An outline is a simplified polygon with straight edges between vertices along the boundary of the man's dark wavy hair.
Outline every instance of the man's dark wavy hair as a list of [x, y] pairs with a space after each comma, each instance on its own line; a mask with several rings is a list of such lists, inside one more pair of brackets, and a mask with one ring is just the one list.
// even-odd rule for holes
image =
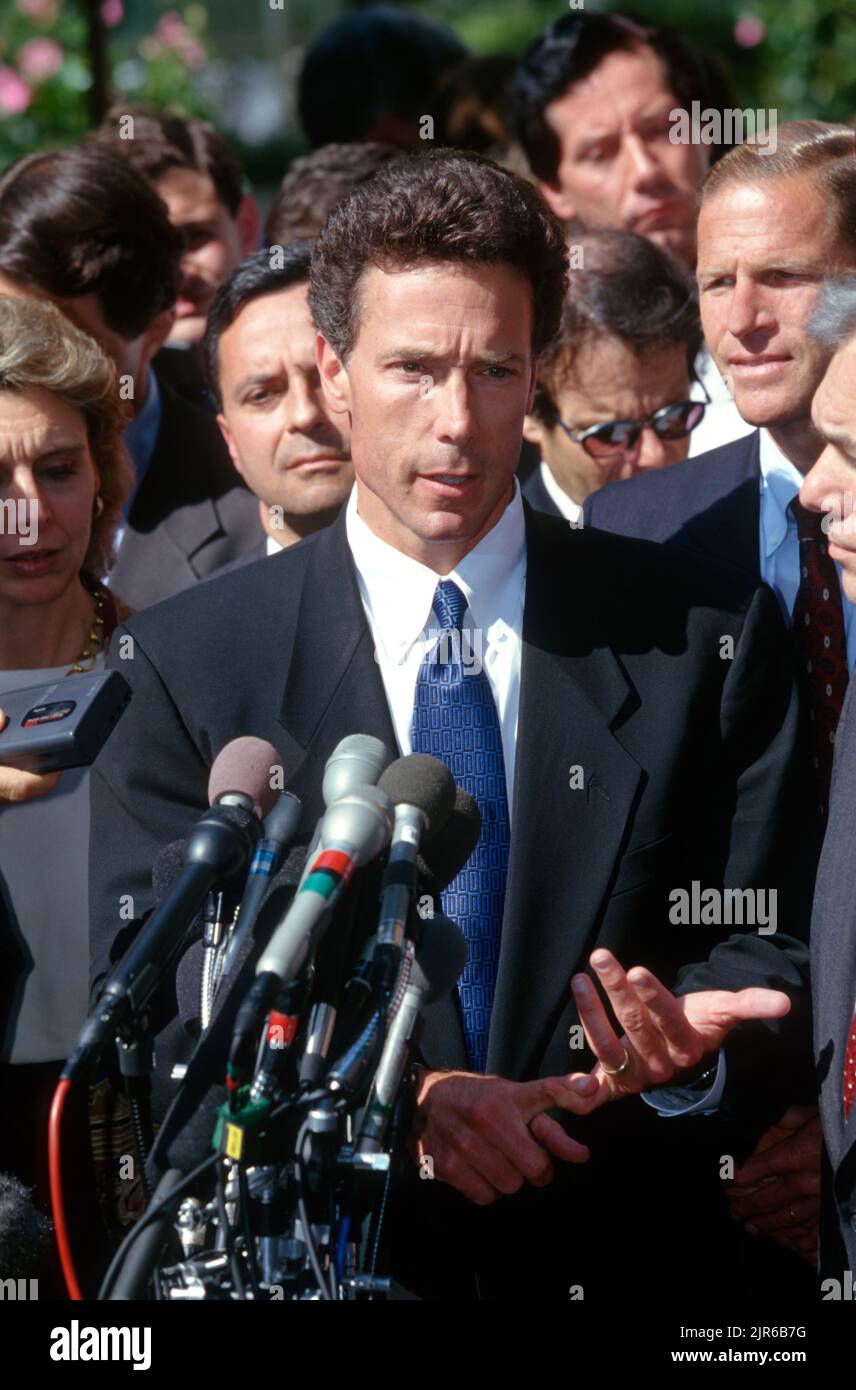
[[313, 249], [309, 297], [314, 322], [342, 362], [346, 362], [356, 338], [360, 309], [359, 287], [364, 272], [372, 266], [388, 270], [416, 268], [429, 264], [507, 265], [529, 280], [533, 296], [532, 354], [537, 355], [556, 333], [568, 281], [568, 252], [561, 227], [535, 188], [527, 181], [473, 152], [444, 149], [422, 155], [402, 156], [379, 170], [370, 181], [358, 187], [334, 210]]
[[[654, 52], [663, 65], [668, 86], [674, 94], [677, 106], [691, 111], [693, 100], [699, 100], [704, 108], [722, 109], [730, 105], [729, 87], [717, 60], [692, 48], [676, 30], [646, 22], [630, 14], [587, 15], [573, 12], [554, 22], [531, 44], [521, 60], [511, 84], [509, 100], [509, 120], [534, 175], [549, 185], [556, 182], [561, 154], [559, 138], [545, 120], [545, 109], [573, 84], [589, 76], [609, 54], [619, 51], [629, 52], [644, 45]], [[711, 162], [720, 156], [729, 146], [710, 146]]]

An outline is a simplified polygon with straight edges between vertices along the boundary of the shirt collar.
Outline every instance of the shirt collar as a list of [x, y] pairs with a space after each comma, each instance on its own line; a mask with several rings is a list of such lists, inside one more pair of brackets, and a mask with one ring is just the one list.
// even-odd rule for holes
[[583, 510], [581, 506], [563, 491], [557, 482], [549, 466], [545, 461], [540, 460], [540, 473], [542, 482], [547, 493], [560, 512], [563, 517], [572, 522], [578, 521], [582, 515]]
[[760, 432], [760, 447], [761, 497], [765, 554], [767, 558], [773, 555], [785, 539], [789, 525], [797, 524], [788, 510], [790, 502], [798, 495], [803, 482], [803, 476], [793, 462], [787, 458], [768, 431], [762, 428]]
[[357, 513], [357, 486], [352, 489], [346, 509], [346, 533], [356, 567], [361, 595], [368, 604], [378, 640], [390, 658], [400, 662], [428, 626], [437, 584], [443, 579], [452, 579], [465, 595], [475, 625], [490, 639], [491, 629], [504, 625], [514, 628], [522, 603], [526, 569], [525, 521], [519, 483], [515, 477], [513, 498], [495, 525], [449, 575], [442, 576], [376, 536]]

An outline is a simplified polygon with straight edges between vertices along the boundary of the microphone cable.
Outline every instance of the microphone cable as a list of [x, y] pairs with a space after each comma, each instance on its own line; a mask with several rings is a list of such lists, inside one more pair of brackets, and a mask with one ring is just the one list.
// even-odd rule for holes
[[50, 1197], [57, 1244], [62, 1270], [69, 1296], [72, 1301], [83, 1301], [83, 1295], [77, 1277], [66, 1218], [62, 1181], [61, 1144], [62, 1119], [66, 1101], [71, 1089], [71, 1079], [64, 1078], [59, 1081], [53, 1096], [50, 1111], [48, 1140]]

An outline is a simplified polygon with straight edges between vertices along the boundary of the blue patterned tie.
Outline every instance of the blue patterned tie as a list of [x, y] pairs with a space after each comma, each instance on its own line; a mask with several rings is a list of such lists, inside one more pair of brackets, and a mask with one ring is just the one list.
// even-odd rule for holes
[[441, 637], [425, 656], [417, 677], [412, 732], [412, 751], [434, 755], [448, 766], [455, 780], [476, 799], [483, 819], [479, 841], [466, 866], [443, 892], [443, 911], [459, 924], [468, 942], [468, 962], [458, 984], [467, 1047], [473, 1071], [485, 1071], [490, 1020], [496, 982], [509, 852], [510, 832], [504, 760], [500, 723], [489, 680], [478, 659], [465, 667], [463, 656], [470, 662], [470, 650], [462, 641], [462, 620], [467, 607], [466, 597], [451, 580], [437, 584], [433, 606], [443, 631], [451, 633], [451, 638]]

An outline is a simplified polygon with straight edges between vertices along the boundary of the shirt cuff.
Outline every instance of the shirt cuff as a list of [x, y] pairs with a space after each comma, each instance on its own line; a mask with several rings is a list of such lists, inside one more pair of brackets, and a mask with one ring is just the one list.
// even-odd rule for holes
[[642, 1100], [657, 1111], [661, 1116], [668, 1117], [715, 1113], [721, 1103], [726, 1081], [726, 1066], [724, 1049], [720, 1047], [715, 1076], [711, 1082], [702, 1079], [705, 1089], [699, 1092], [699, 1081], [674, 1087], [664, 1086], [641, 1093]]

